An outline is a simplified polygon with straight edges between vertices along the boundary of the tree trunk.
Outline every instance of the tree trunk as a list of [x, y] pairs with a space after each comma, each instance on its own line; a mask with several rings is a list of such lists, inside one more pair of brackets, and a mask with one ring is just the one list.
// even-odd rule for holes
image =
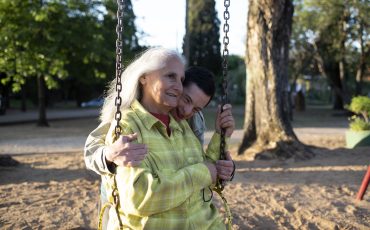
[[358, 65], [356, 73], [356, 85], [355, 94], [357, 95], [361, 95], [362, 93], [362, 86], [363, 76], [365, 72], [366, 68], [366, 62], [365, 60], [367, 56], [368, 56], [370, 52], [369, 51], [370, 49], [368, 48], [366, 53], [365, 51], [363, 37], [363, 24], [364, 23], [360, 22], [359, 31], [360, 49], [361, 54], [360, 59], [359, 65]]
[[341, 88], [343, 93], [343, 102], [347, 103], [350, 99], [349, 93], [347, 85], [347, 80], [345, 68], [346, 64], [345, 61], [346, 49], [345, 45], [347, 33], [346, 28], [347, 27], [346, 22], [348, 19], [347, 4], [345, 0], [344, 5], [342, 18], [339, 23], [339, 31], [341, 32], [340, 49], [339, 70], [339, 75], [341, 84]]
[[11, 89], [10, 84], [6, 84], [4, 87], [4, 92], [3, 97], [5, 97], [5, 108], [8, 109], [10, 108], [10, 95]]
[[38, 84], [38, 101], [39, 115], [38, 119], [37, 126], [44, 127], [45, 127], [49, 126], [46, 116], [46, 102], [45, 98], [46, 92], [46, 85], [44, 77], [40, 75], [37, 76]]
[[365, 60], [366, 56], [364, 55], [362, 56], [361, 56], [359, 65], [356, 72], [356, 90], [355, 88], [356, 95], [361, 95], [362, 93], [362, 89], [363, 79], [364, 73], [366, 69], [366, 64]]
[[186, 6], [185, 11], [186, 9], [185, 16], [185, 33], [184, 42], [183, 53], [185, 57], [186, 61], [187, 65], [188, 64], [190, 59], [189, 58], [190, 49], [189, 40], [189, 6], [189, 0], [186, 0]]
[[314, 56], [317, 64], [318, 69], [321, 75], [328, 80], [331, 87], [332, 87], [334, 100], [333, 101], [333, 109], [340, 110], [344, 109], [344, 101], [348, 101], [342, 88], [342, 82], [339, 76], [340, 74], [335, 70], [329, 71], [329, 74], [326, 70], [324, 61], [322, 57], [319, 52], [317, 41], [316, 41], [312, 43], [315, 52]]
[[249, 6], [247, 32], [246, 52], [247, 80], [247, 96], [245, 112], [245, 120], [244, 127], [245, 131], [242, 143], [239, 148], [238, 154], [245, 154], [252, 159], [258, 159], [287, 158], [294, 157], [300, 159], [305, 159], [314, 155], [297, 139], [289, 120], [288, 101], [288, 92], [287, 88], [288, 84], [288, 56], [293, 10], [293, 3], [289, 0], [278, 0], [272, 1], [262, 0], [249, 0]]
[[26, 101], [27, 98], [26, 93], [26, 88], [25, 83], [23, 86], [22, 84], [21, 93], [21, 110], [22, 112], [26, 112], [27, 108]]
[[[346, 84], [341, 80], [340, 75], [340, 73], [336, 71], [332, 72], [331, 72], [327, 75], [328, 77], [328, 79], [331, 83], [331, 85], [334, 91], [334, 95], [333, 108], [335, 110], [343, 110], [345, 104], [349, 104], [350, 100], [349, 96], [348, 95], [343, 88], [343, 84]], [[339, 70], [339, 69], [340, 68], [336, 69]], [[338, 65], [339, 67], [339, 62]]]
[[[6, 85], [0, 83], [0, 115], [1, 115], [5, 114], [7, 107], [6, 102], [7, 104], [6, 99], [7, 101], [6, 94], [6, 90], [7, 84], [4, 84]], [[5, 73], [0, 72], [0, 81], [1, 79], [6, 77]]]

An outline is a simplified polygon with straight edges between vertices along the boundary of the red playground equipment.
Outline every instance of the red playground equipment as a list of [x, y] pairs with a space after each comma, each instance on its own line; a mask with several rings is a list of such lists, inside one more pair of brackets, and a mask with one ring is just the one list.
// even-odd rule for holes
[[370, 175], [370, 167], [369, 165], [366, 173], [364, 177], [359, 191], [358, 192], [356, 199], [357, 200], [362, 200], [363, 197], [365, 193], [369, 183]]

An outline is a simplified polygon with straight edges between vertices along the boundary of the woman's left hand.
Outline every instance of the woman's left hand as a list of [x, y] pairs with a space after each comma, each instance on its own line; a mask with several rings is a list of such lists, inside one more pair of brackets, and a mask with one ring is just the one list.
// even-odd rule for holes
[[217, 174], [218, 178], [219, 178], [226, 181], [231, 181], [233, 177], [233, 175], [235, 171], [235, 166], [234, 162], [233, 162], [229, 151], [227, 151], [226, 154], [226, 160], [218, 160], [216, 163]]
[[217, 133], [221, 133], [221, 128], [225, 129], [225, 135], [226, 137], [230, 137], [231, 136], [233, 132], [235, 127], [235, 122], [232, 113], [232, 108], [231, 104], [225, 104], [223, 107], [223, 112], [221, 112], [221, 107], [219, 104], [218, 108], [215, 127]]

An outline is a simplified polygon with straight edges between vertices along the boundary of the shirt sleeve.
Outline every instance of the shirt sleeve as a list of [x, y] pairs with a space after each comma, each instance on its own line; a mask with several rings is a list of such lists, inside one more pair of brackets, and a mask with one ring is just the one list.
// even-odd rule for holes
[[99, 175], [108, 174], [112, 173], [106, 162], [105, 157], [105, 151], [106, 147], [105, 143], [106, 135], [110, 127], [110, 123], [101, 123], [98, 127], [89, 134], [85, 143], [84, 152], [84, 157], [85, 163], [87, 168], [94, 171]]
[[[220, 150], [221, 136], [219, 133], [215, 132], [214, 133], [207, 147], [207, 149], [205, 153], [206, 157], [207, 158], [214, 162], [220, 159]], [[225, 138], [225, 142], [226, 144], [225, 149], [228, 149], [228, 143], [230, 138], [228, 137]]]

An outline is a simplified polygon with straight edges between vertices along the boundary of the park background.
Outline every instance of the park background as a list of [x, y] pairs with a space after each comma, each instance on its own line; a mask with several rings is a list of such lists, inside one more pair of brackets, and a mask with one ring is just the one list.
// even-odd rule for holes
[[[293, 1], [294, 13], [288, 8], [292, 1], [246, 1], [241, 6], [230, 2], [230, 55], [228, 59], [228, 92], [236, 122], [236, 130], [229, 143], [237, 166], [236, 180], [228, 185], [225, 192], [234, 217], [235, 229], [370, 229], [369, 210], [370, 206], [368, 193], [362, 201], [354, 200], [369, 163], [370, 147], [346, 148], [345, 133], [348, 129], [348, 118], [354, 114], [347, 107], [353, 97], [360, 95], [370, 96], [369, 50], [369, 5], [367, 1]], [[0, 2], [0, 154], [9, 155], [21, 164], [16, 167], [9, 167], [13, 162], [0, 166], [0, 227], [8, 229], [46, 228], [87, 229], [96, 227], [99, 178], [85, 169], [82, 148], [88, 133], [98, 125], [99, 106], [107, 83], [113, 79], [115, 70], [116, 1], [74, 1], [70, 0], [50, 1], [13, 1]], [[189, 64], [205, 66], [216, 74], [219, 86], [221, 82], [224, 18], [222, 1], [179, 1], [182, 7], [176, 8], [166, 1], [156, 1], [156, 9], [150, 12], [165, 20], [156, 20], [147, 13], [140, 16], [140, 8], [154, 8], [143, 1], [125, 1], [123, 58], [125, 65], [147, 47], [159, 45], [175, 49], [184, 54]], [[273, 138], [276, 132], [266, 129], [271, 136], [266, 139], [256, 138], [254, 145], [249, 143], [246, 150], [240, 151], [240, 146], [248, 136], [247, 129], [249, 122], [246, 115], [249, 111], [246, 99], [248, 83], [254, 76], [248, 76], [247, 72], [262, 66], [248, 65], [256, 54], [252, 48], [260, 46], [248, 43], [248, 31], [258, 31], [259, 26], [252, 13], [257, 10], [272, 26], [263, 34], [273, 42], [271, 35], [275, 35], [278, 41], [287, 41], [279, 47], [289, 50], [289, 56], [270, 56], [282, 61], [281, 72], [265, 78], [266, 85], [271, 78], [284, 80], [275, 91], [276, 98], [280, 98], [283, 115], [284, 132], [291, 126], [296, 139], [282, 140], [283, 144], [294, 142], [293, 149], [282, 147], [289, 154], [281, 154], [280, 141]], [[205, 137], [208, 141], [213, 129], [215, 109], [221, 95], [219, 90], [213, 102], [204, 110], [208, 129]], [[268, 108], [273, 107], [268, 97], [265, 104], [262, 91], [253, 95], [261, 96], [254, 102]], [[288, 30], [288, 34], [280, 37], [278, 32]], [[177, 13], [183, 21], [172, 20]], [[274, 127], [275, 122], [271, 119], [267, 126]], [[173, 24], [178, 27], [175, 32], [170, 32]], [[278, 23], [286, 25], [280, 28]]]

